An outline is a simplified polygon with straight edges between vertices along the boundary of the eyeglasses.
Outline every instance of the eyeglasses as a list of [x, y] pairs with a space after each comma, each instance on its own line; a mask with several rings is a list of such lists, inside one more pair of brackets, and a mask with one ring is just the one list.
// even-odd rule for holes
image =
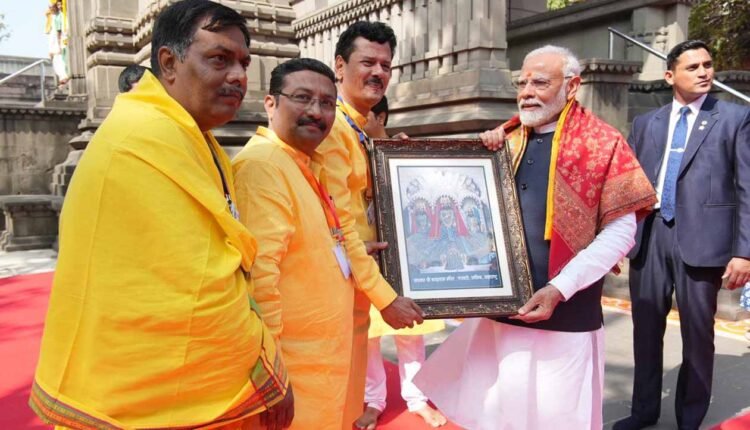
[[309, 108], [313, 103], [317, 103], [321, 110], [328, 111], [336, 110], [336, 99], [332, 98], [324, 98], [322, 99], [313, 97], [308, 94], [303, 93], [293, 94], [287, 94], [282, 92], [278, 92], [274, 94], [286, 97], [292, 102], [304, 108]]
[[[530, 84], [533, 89], [538, 90], [545, 90], [551, 86], [552, 80], [541, 78], [534, 78], [530, 80], [523, 79], [515, 80], [511, 82], [514, 87], [519, 91], [524, 89]], [[572, 74], [568, 76], [564, 76], [562, 80], [568, 79], [574, 77]]]

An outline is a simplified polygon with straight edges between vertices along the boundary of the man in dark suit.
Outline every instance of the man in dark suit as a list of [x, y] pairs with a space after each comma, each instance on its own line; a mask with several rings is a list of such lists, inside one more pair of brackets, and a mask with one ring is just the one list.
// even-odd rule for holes
[[673, 88], [674, 102], [634, 119], [629, 141], [646, 173], [656, 188], [659, 201], [654, 212], [639, 225], [634, 248], [630, 252], [630, 291], [633, 312], [635, 372], [631, 415], [615, 424], [614, 430], [639, 429], [656, 423], [660, 415], [663, 363], [663, 336], [674, 290], [676, 294], [683, 345], [683, 359], [675, 392], [677, 422], [680, 429], [698, 429], [708, 409], [711, 393], [714, 347], [714, 316], [717, 306], [717, 295], [723, 279], [731, 290], [750, 280], [750, 108], [717, 100], [709, 95], [714, 74], [711, 56], [705, 43], [693, 39], [679, 44], [669, 52], [665, 79]]

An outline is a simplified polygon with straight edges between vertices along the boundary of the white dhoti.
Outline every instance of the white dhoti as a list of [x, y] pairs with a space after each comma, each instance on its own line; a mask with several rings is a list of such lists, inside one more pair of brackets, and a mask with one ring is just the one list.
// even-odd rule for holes
[[603, 424], [602, 411], [604, 372], [604, 328], [591, 332], [555, 332], [515, 326], [478, 318], [466, 320], [428, 359], [414, 379], [415, 383], [450, 420], [469, 430], [546, 430], [550, 429], [565, 430], [601, 429]]

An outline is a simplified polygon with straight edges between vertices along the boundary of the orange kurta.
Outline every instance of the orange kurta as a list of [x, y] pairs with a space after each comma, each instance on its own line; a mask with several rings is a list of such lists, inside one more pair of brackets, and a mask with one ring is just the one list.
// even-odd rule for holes
[[378, 309], [386, 308], [396, 297], [396, 293], [382, 276], [374, 259], [367, 254], [364, 242], [378, 240], [374, 223], [368, 221], [367, 211], [372, 195], [368, 157], [356, 131], [347, 122], [344, 112], [352, 118], [361, 129], [366, 122], [366, 118], [344, 102], [340, 102], [333, 127], [328, 137], [317, 149], [314, 160], [320, 170], [320, 179], [333, 197], [346, 239], [346, 247], [357, 289], [354, 308], [354, 333], [352, 355], [352, 370], [347, 405], [347, 420], [355, 420], [362, 413], [367, 363], [367, 346], [370, 302]]
[[333, 251], [336, 242], [331, 235], [321, 201], [297, 164], [310, 165], [309, 157], [284, 143], [270, 130], [260, 126], [257, 133], [235, 158], [233, 164], [241, 220], [255, 236], [258, 243], [258, 252], [252, 272], [256, 300], [269, 330], [278, 339], [295, 398], [295, 415], [291, 429], [351, 429], [351, 422], [344, 423], [344, 412], [350, 375], [354, 289], [353, 280], [344, 278]]

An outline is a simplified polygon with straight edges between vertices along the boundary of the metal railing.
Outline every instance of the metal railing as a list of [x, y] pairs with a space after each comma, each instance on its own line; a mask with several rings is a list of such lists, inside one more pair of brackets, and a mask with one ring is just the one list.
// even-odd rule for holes
[[41, 95], [40, 106], [44, 107], [46, 103], [46, 90], [45, 85], [46, 71], [45, 67], [48, 62], [49, 64], [49, 59], [40, 59], [5, 77], [0, 80], [0, 86], [27, 71], [37, 66], [41, 66], [40, 83], [40, 91]]
[[[667, 59], [666, 55], [619, 31], [608, 26], [609, 36], [609, 59], [613, 59], [614, 53], [614, 35], [618, 36], [643, 49], [663, 60]], [[713, 79], [713, 85], [750, 104], [750, 97], [715, 79]]]

